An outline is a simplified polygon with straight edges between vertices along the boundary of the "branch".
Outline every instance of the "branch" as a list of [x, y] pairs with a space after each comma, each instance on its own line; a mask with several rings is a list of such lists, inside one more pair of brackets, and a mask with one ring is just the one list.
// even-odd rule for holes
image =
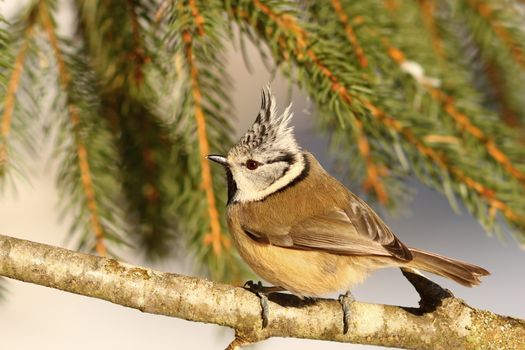
[[[511, 128], [525, 130], [525, 126], [520, 119], [518, 114], [505, 91], [506, 82], [502, 70], [494, 59], [487, 59], [485, 63], [484, 71], [492, 89], [495, 102], [499, 105], [499, 114], [503, 122]], [[525, 141], [525, 131], [521, 135], [521, 142]]]
[[[210, 232], [204, 237], [204, 245], [211, 245], [215, 255], [220, 256], [224, 245], [226, 249], [229, 245], [227, 238], [222, 234], [218, 209], [216, 204], [211, 171], [209, 161], [205, 158], [209, 153], [209, 145], [206, 127], [207, 123], [202, 104], [202, 94], [199, 82], [199, 72], [193, 50], [194, 44], [193, 33], [184, 29], [183, 34], [184, 50], [186, 57], [191, 83], [191, 90], [194, 107], [194, 115], [196, 120], [200, 157], [200, 161], [202, 181], [202, 187], [207, 197]], [[197, 31], [199, 36], [205, 36], [204, 26], [204, 17], [200, 14], [196, 5], [195, 1], [190, 1], [191, 12], [198, 29]]]
[[367, 68], [369, 64], [363, 49], [351, 25], [350, 25], [348, 16], [345, 12], [341, 3], [340, 0], [332, 0], [332, 6], [337, 14], [339, 19], [343, 26], [348, 40], [352, 46], [358, 59], [360, 65], [363, 69]]
[[[381, 176], [385, 168], [381, 165], [377, 165], [371, 154], [371, 150], [370, 143], [364, 130], [363, 124], [359, 119], [354, 119], [354, 129], [356, 130], [358, 139], [358, 149], [362, 157], [365, 161], [366, 169], [366, 178], [363, 186], [366, 193], [371, 188], [373, 188], [379, 201], [385, 206], [389, 200], [387, 192], [383, 183], [381, 180]], [[358, 59], [361, 68], [366, 69], [369, 65], [368, 60], [360, 43], [352, 27], [349, 22], [349, 18], [344, 10], [340, 0], [332, 0], [332, 6], [337, 14], [342, 25], [343, 25], [347, 39], [350, 43]]]
[[28, 24], [23, 34], [23, 41], [19, 49], [12, 67], [12, 72], [7, 86], [7, 90], [3, 99], [3, 111], [0, 117], [0, 174], [3, 167], [7, 164], [8, 158], [8, 148], [7, 141], [10, 131], [16, 98], [16, 94], [20, 86], [20, 81], [24, 70], [24, 66], [28, 49], [33, 36], [35, 22], [34, 17], [30, 15], [28, 19]]
[[379, 178], [387, 173], [387, 169], [382, 165], [375, 162], [371, 154], [371, 147], [367, 137], [364, 131], [363, 123], [359, 119], [354, 119], [355, 128], [358, 135], [358, 148], [359, 152], [365, 161], [366, 167], [366, 178], [363, 187], [366, 193], [371, 188], [373, 188], [380, 203], [384, 205], [388, 204], [389, 198], [383, 182]]
[[144, 47], [143, 49], [140, 30], [140, 26], [134, 3], [132, 0], [128, 0], [127, 3], [128, 10], [131, 23], [131, 27], [133, 36], [133, 58], [136, 62], [135, 67], [135, 71], [134, 76], [136, 85], [140, 85], [144, 79], [144, 64], [148, 59], [145, 54]]
[[[268, 17], [268, 22], [273, 22], [277, 28], [288, 35], [286, 42], [290, 47], [286, 48], [295, 55], [295, 62], [306, 67], [307, 59], [314, 64], [319, 71], [321, 76], [325, 77], [326, 84], [330, 86], [332, 91], [339, 96], [342, 102], [353, 108], [359, 105], [363, 106], [373, 118], [380, 122], [386, 128], [398, 135], [415, 148], [417, 152], [426, 158], [439, 168], [451, 175], [454, 179], [479, 195], [487, 204], [490, 208], [490, 215], [495, 214], [499, 209], [509, 222], [520, 228], [525, 227], [525, 217], [504, 201], [502, 194], [497, 193], [496, 189], [486, 186], [455, 165], [441, 149], [426, 145], [413, 130], [391, 115], [365, 96], [360, 95], [350, 90], [343, 80], [328, 68], [325, 57], [319, 56], [314, 52], [314, 47], [309, 39], [311, 33], [302, 27], [298, 17], [289, 14], [275, 11], [267, 5], [259, 0], [253, 0], [253, 6]], [[264, 23], [252, 21], [246, 12], [233, 6], [231, 8], [234, 16], [264, 36], [268, 30], [261, 29], [258, 25], [263, 24], [262, 28], [268, 27]], [[399, 50], [395, 53], [402, 54]], [[307, 67], [308, 71], [314, 71]]]
[[509, 51], [516, 62], [518, 64], [525, 70], [525, 53], [521, 46], [520, 47], [512, 35], [498, 19], [494, 17], [495, 9], [490, 4], [477, 0], [467, 0], [466, 2], [473, 10], [477, 11], [482, 18], [487, 22], [495, 34]]
[[430, 35], [432, 47], [438, 58], [442, 59], [445, 58], [443, 43], [439, 35], [439, 31], [437, 27], [435, 19], [436, 15], [436, 3], [432, 0], [419, 0], [420, 10], [421, 16], [426, 28]]
[[[525, 336], [525, 321], [497, 315], [488, 311], [474, 309], [433, 283], [407, 271], [403, 271], [424, 299], [420, 309], [356, 302], [352, 304], [352, 320], [348, 334], [343, 334], [342, 312], [340, 304], [336, 300], [317, 299], [302, 301], [291, 295], [275, 294], [270, 297], [269, 325], [262, 329], [258, 297], [242, 288], [216, 283], [204, 279], [161, 272], [122, 263], [113, 259], [103, 258], [0, 235], [0, 275], [19, 280], [105, 300], [149, 313], [170, 316], [198, 322], [212, 323], [233, 328], [236, 332], [236, 338], [228, 348], [232, 349], [272, 337], [293, 337], [398, 347], [410, 349], [471, 349], [484, 348], [490, 344], [506, 349], [519, 349]], [[427, 298], [433, 298], [437, 303], [428, 303]]]
[[[472, 122], [470, 117], [464, 113], [460, 112], [456, 106], [454, 98], [438, 88], [425, 84], [421, 84], [430, 94], [434, 99], [442, 104], [445, 111], [448, 115], [454, 119], [459, 130], [464, 130], [478, 140], [483, 144], [488, 154], [499, 164], [513, 177], [519, 181], [523, 185], [525, 185], [525, 172], [518, 169], [504, 152], [499, 148], [491, 137], [487, 135], [478, 127]], [[386, 47], [389, 57], [401, 67], [407, 60], [405, 54], [399, 49], [391, 45], [386, 37], [382, 37], [381, 41]]]
[[7, 138], [11, 125], [11, 120], [14, 108], [16, 92], [17, 92], [19, 85], [21, 76], [23, 71], [26, 54], [29, 44], [28, 40], [32, 34], [32, 26], [28, 28], [26, 35], [26, 39], [23, 43], [16, 57], [12, 74], [8, 84], [4, 100], [4, 110], [0, 119], [0, 134], [3, 138]]

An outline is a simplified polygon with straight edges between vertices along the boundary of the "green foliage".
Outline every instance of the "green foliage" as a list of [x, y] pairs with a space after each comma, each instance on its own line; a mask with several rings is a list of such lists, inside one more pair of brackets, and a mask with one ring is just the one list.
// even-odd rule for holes
[[4, 18], [0, 14], [0, 24], [2, 27], [0, 27], [0, 87], [2, 90], [2, 96], [4, 96], [7, 88], [8, 80], [8, 75], [6, 71], [10, 68], [10, 64], [12, 60], [10, 56], [9, 49], [10, 38], [9, 34], [3, 27], [7, 24]]
[[[10, 63], [12, 60], [9, 53], [9, 43], [10, 39], [9, 35], [5, 29], [1, 26], [5, 25], [5, 20], [0, 14], [0, 96], [4, 97], [6, 93], [8, 81], [8, 76], [7, 72], [10, 67]], [[3, 178], [5, 177], [5, 164], [2, 160], [2, 154], [0, 154], [0, 186], [3, 182]], [[4, 278], [0, 278], [0, 300], [3, 296], [5, 291], [5, 282]], [[2, 134], [0, 137], [0, 148], [4, 143], [4, 137]]]
[[[179, 58], [179, 70], [174, 72], [173, 80], [178, 88], [180, 96], [179, 104], [174, 110], [170, 125], [175, 138], [179, 140], [179, 158], [176, 163], [175, 178], [187, 178], [179, 183], [180, 199], [172, 204], [179, 217], [189, 218], [184, 223], [184, 230], [187, 234], [189, 245], [204, 266], [208, 266], [214, 277], [222, 279], [238, 279], [242, 271], [242, 267], [230, 246], [227, 232], [225, 212], [226, 185], [223, 170], [218, 167], [212, 167], [213, 191], [217, 199], [216, 206], [219, 212], [221, 230], [223, 237], [220, 255], [214, 254], [212, 244], [203, 244], [210, 231], [210, 219], [207, 202], [202, 193], [203, 181], [201, 175], [202, 163], [206, 161], [200, 151], [197, 116], [199, 103], [206, 120], [206, 125], [210, 154], [225, 154], [233, 141], [231, 137], [233, 131], [230, 124], [233, 110], [228, 92], [232, 89], [230, 78], [225, 71], [224, 42], [227, 38], [228, 25], [221, 13], [221, 3], [216, 1], [210, 1], [205, 4], [197, 2], [194, 8], [172, 4], [163, 20], [165, 30], [159, 44], [164, 46], [165, 56]], [[202, 22], [197, 21], [192, 11], [197, 13]], [[202, 102], [196, 101], [201, 95]]]
[[116, 161], [119, 169], [127, 207], [125, 220], [128, 224], [128, 233], [140, 248], [151, 258], [165, 256], [169, 251], [176, 228], [173, 212], [168, 208], [175, 199], [176, 192], [169, 176], [174, 164], [171, 160], [173, 145], [167, 126], [153, 110], [156, 102], [152, 87], [144, 78], [147, 62], [150, 52], [143, 44], [141, 36], [142, 28], [138, 17], [147, 11], [141, 4], [129, 2], [124, 6], [117, 2], [93, 1], [79, 1], [80, 19], [84, 30], [79, 33], [85, 40], [94, 70], [100, 85], [99, 95], [101, 106], [101, 116], [106, 119], [117, 151]]
[[[525, 242], [525, 151], [523, 144], [525, 117], [525, 35], [517, 2], [508, 0], [414, 1], [354, 1], [212, 0], [166, 1], [144, 0], [124, 1], [76, 0], [77, 21], [74, 36], [59, 38], [53, 16], [57, 7], [52, 0], [28, 4], [8, 31], [0, 30], [0, 60], [1, 124], [7, 123], [3, 113], [10, 95], [15, 102], [9, 131], [0, 134], [0, 143], [9, 153], [8, 161], [0, 164], [0, 183], [5, 185], [8, 173], [27, 173], [23, 166], [24, 153], [31, 149], [35, 124], [49, 124], [56, 141], [55, 155], [61, 160], [56, 184], [62, 195], [63, 216], [73, 218], [72, 233], [82, 249], [102, 251], [102, 245], [112, 251], [126, 243], [151, 258], [164, 257], [173, 253], [190, 252], [214, 279], [238, 281], [245, 272], [230, 242], [225, 221], [226, 182], [219, 167], [206, 167], [202, 152], [223, 153], [233, 144], [231, 80], [226, 72], [225, 45], [240, 33], [240, 46], [243, 51], [246, 39], [253, 41], [269, 70], [280, 69], [292, 82], [298, 84], [315, 102], [318, 127], [331, 138], [333, 152], [345, 173], [362, 183], [370, 198], [388, 207], [402, 204], [407, 192], [406, 178], [413, 176], [443, 193], [456, 208], [460, 202], [490, 231], [498, 230], [498, 213], [515, 232], [517, 240]], [[7, 85], [20, 70], [16, 91], [8, 94]], [[48, 81], [57, 81], [50, 92]], [[18, 60], [24, 47], [28, 51]]]
[[[65, 219], [72, 216], [71, 234], [79, 234], [79, 249], [92, 250], [96, 248], [96, 237], [93, 232], [100, 229], [106, 239], [119, 244], [126, 243], [125, 233], [129, 232], [128, 226], [124, 224], [123, 198], [121, 194], [122, 182], [116, 161], [118, 154], [110, 130], [108, 120], [100, 118], [102, 107], [97, 95], [99, 87], [95, 76], [89, 68], [86, 57], [81, 48], [75, 48], [74, 44], [64, 42], [70, 51], [63, 50], [66, 66], [71, 78], [66, 90], [61, 92], [57, 98], [57, 114], [52, 116], [56, 124], [56, 145], [54, 151], [54, 158], [59, 159], [60, 165], [57, 176], [57, 187], [60, 191], [62, 208], [61, 216]], [[88, 171], [82, 168], [84, 160], [81, 158], [84, 151], [86, 155], [86, 163], [89, 167]], [[86, 186], [92, 187], [93, 197], [89, 194]]]
[[[404, 192], [397, 179], [408, 174], [416, 175], [420, 180], [446, 194], [452, 204], [460, 199], [488, 230], [496, 229], [495, 210], [501, 210], [518, 239], [522, 240], [525, 226], [524, 213], [524, 153], [517, 134], [505, 124], [487, 107], [488, 103], [475, 88], [474, 77], [467, 64], [472, 58], [458, 50], [457, 42], [464, 41], [459, 30], [447, 43], [446, 51], [454, 50], [454, 64], [444, 60], [433, 50], [428, 32], [422, 31], [423, 24], [417, 2], [395, 2], [395, 8], [387, 9], [382, 1], [355, 2], [341, 1], [341, 9], [349, 18], [349, 22], [369, 61], [368, 68], [360, 67], [354, 46], [348, 38], [344, 24], [339, 20], [335, 8], [325, 3], [307, 2], [307, 16], [289, 2], [224, 1], [227, 10], [246, 35], [265, 41], [276, 61], [289, 76], [306, 89], [317, 105], [320, 124], [331, 133], [337, 147], [353, 148], [361, 133], [352, 119], [360, 120], [369, 141], [372, 162], [388, 168], [388, 179], [380, 179], [390, 191]], [[448, 13], [440, 13], [439, 19], [457, 22], [456, 13], [448, 7]], [[413, 63], [424, 71], [419, 76], [411, 75], [406, 63]], [[400, 56], [389, 57], [393, 49], [402, 52], [404, 66], [395, 60]], [[389, 192], [388, 199], [397, 198], [395, 193]], [[494, 151], [491, 145], [497, 145], [499, 151]], [[291, 63], [296, 70], [288, 69]]]
[[[42, 105], [41, 97], [45, 95], [45, 85], [40, 81], [34, 82], [36, 74], [45, 77], [49, 72], [49, 66], [42, 62], [31, 48], [36, 43], [32, 33], [34, 27], [35, 17], [34, 10], [30, 8], [23, 12], [18, 20], [9, 26], [9, 30], [2, 29], [0, 47], [0, 97], [2, 102], [0, 108], [0, 190], [10, 187], [14, 187], [16, 180], [23, 179], [27, 171], [24, 160], [24, 155], [33, 155], [35, 147], [33, 122], [39, 118]], [[2, 27], [8, 25], [2, 17], [1, 23]], [[24, 101], [24, 104], [16, 103], [15, 100]], [[16, 92], [13, 86], [17, 86]]]

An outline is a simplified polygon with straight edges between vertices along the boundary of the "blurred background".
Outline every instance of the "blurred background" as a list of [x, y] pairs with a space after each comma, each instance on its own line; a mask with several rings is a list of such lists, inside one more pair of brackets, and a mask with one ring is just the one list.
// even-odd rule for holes
[[[4, 349], [108, 349], [112, 348], [139, 349], [147, 348], [164, 349], [195, 348], [202, 349], [222, 349], [232, 340], [233, 332], [229, 329], [149, 314], [101, 301], [8, 279], [4, 298], [0, 303], [0, 338]], [[413, 198], [393, 215], [381, 211], [382, 217], [403, 242], [409, 245], [470, 262], [481, 266], [492, 272], [479, 287], [469, 289], [435, 276], [430, 277], [474, 307], [525, 319], [525, 284], [522, 271], [525, 261], [524, 254], [504, 223], [502, 234], [505, 239], [487, 235], [482, 227], [460, 203], [460, 216], [452, 210], [445, 196], [423, 185], [412, 176], [407, 182]], [[329, 152], [331, 137], [329, 133], [320, 133], [316, 127], [316, 104], [302, 91], [295, 87], [290, 90], [288, 80], [278, 73], [267, 71], [257, 50], [252, 44], [246, 43], [245, 51], [248, 55], [252, 69], [248, 70], [238, 46], [226, 45], [227, 72], [232, 79], [230, 94], [234, 109], [233, 123], [235, 139], [241, 136], [254, 120], [259, 108], [261, 88], [270, 81], [281, 112], [291, 100], [294, 112], [293, 126], [299, 143], [314, 154], [327, 169], [357, 193], [363, 194], [360, 183], [350, 181], [341, 170], [341, 164]], [[73, 249], [77, 248], [79, 239], [67, 239], [73, 219], [59, 211], [60, 193], [55, 189], [58, 166], [50, 139], [38, 136], [31, 141], [36, 145], [38, 155], [29, 161], [27, 177], [17, 180], [14, 186], [6, 188], [0, 197], [0, 234]], [[376, 273], [352, 292], [358, 301], [409, 306], [417, 306], [418, 295], [397, 269], [388, 269]], [[189, 251], [174, 258], [146, 262], [143, 255], [124, 247], [118, 250], [119, 257], [128, 262], [177, 273], [205, 275], [194, 266], [194, 252]], [[271, 339], [255, 346], [259, 349], [376, 349], [379, 347], [353, 345], [297, 339]], [[66, 33], [73, 20], [66, 0], [64, 8], [57, 17], [57, 21]], [[8, 19], [20, 4], [15, 0], [2, 2], [0, 10]], [[351, 158], [356, 155], [341, 149], [338, 158]], [[224, 206], [227, 198], [220, 198], [217, 206]]]

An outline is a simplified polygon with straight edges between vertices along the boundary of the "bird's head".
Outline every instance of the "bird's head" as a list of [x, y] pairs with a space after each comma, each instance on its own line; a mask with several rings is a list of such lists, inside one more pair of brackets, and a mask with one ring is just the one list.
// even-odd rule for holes
[[261, 200], [287, 186], [302, 174], [306, 167], [304, 155], [293, 134], [293, 127], [288, 125], [293, 115], [290, 104], [281, 115], [277, 115], [275, 99], [268, 86], [262, 93], [261, 107], [253, 125], [229, 151], [227, 157], [216, 155], [209, 155], [208, 158], [222, 165], [227, 169], [229, 202], [248, 202]]

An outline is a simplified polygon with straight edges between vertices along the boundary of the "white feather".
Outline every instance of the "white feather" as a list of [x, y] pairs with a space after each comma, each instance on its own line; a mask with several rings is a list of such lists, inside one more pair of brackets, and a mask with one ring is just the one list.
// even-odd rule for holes
[[257, 201], [261, 200], [286, 186], [301, 174], [305, 166], [304, 161], [302, 158], [300, 161], [293, 164], [288, 172], [268, 187], [262, 189], [258, 188], [257, 184], [249, 181], [244, 181], [240, 179], [236, 179], [238, 190], [233, 200], [241, 203]]
[[[289, 123], [293, 117], [292, 104], [288, 106], [281, 115], [277, 115], [276, 103], [275, 98], [272, 94], [269, 86], [263, 91], [261, 108], [258, 116], [253, 125], [230, 151], [228, 155], [228, 161], [236, 185], [237, 191], [233, 200], [241, 202], [255, 201], [260, 200], [284, 187], [296, 179], [303, 172], [305, 165], [301, 149], [298, 144], [293, 133], [294, 129]], [[250, 158], [262, 164], [259, 169], [253, 170], [246, 169], [246, 163]], [[294, 162], [271, 162], [283, 155], [291, 155]]]

